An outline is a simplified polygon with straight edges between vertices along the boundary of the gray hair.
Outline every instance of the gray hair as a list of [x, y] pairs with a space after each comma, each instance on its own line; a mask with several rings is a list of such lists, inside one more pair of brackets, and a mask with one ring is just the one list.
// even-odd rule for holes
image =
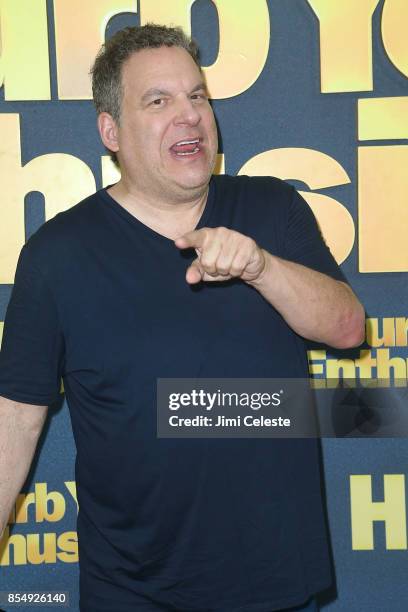
[[91, 70], [93, 98], [97, 113], [108, 112], [118, 124], [120, 120], [123, 91], [121, 78], [122, 74], [122, 66], [133, 53], [144, 49], [176, 46], [186, 50], [200, 69], [198, 46], [192, 39], [188, 38], [180, 27], [171, 27], [150, 23], [139, 27], [127, 27], [119, 31], [103, 45], [96, 58]]

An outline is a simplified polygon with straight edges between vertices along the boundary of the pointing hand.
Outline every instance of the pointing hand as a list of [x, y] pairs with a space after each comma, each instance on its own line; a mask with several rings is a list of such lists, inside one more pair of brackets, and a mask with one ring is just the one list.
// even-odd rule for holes
[[223, 281], [233, 278], [239, 278], [246, 282], [256, 280], [264, 270], [266, 263], [264, 251], [258, 246], [254, 240], [238, 232], [222, 227], [215, 228], [203, 228], [189, 232], [175, 240], [175, 244], [179, 249], [192, 248], [196, 249], [197, 257], [188, 268], [186, 274], [186, 280], [190, 285], [202, 281]]

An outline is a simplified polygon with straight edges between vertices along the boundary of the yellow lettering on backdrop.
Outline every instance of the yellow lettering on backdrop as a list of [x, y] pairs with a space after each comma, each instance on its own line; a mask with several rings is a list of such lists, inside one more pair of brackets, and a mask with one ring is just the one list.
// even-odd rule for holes
[[377, 377], [381, 380], [393, 380], [393, 386], [398, 387], [402, 387], [406, 386], [407, 372], [407, 363], [405, 359], [401, 357], [390, 357], [390, 353], [389, 349], [380, 349], [377, 353]]
[[372, 15], [380, 0], [330, 0], [307, 0], [319, 20], [320, 32], [321, 92], [326, 93], [356, 91], [369, 91], [373, 89], [372, 50]]
[[77, 532], [73, 531], [69, 531], [64, 533], [59, 536], [57, 541], [58, 545], [62, 552], [58, 552], [57, 555], [58, 559], [66, 563], [74, 563], [78, 562], [79, 558], [78, 551], [78, 541]]
[[334, 359], [332, 360], [328, 360], [326, 370], [327, 374], [327, 386], [329, 387], [333, 385], [333, 387], [337, 387], [337, 382], [339, 378], [350, 379], [354, 379], [356, 374], [355, 364], [353, 360], [349, 359]]
[[360, 350], [360, 357], [355, 360], [355, 364], [359, 371], [359, 377], [362, 382], [365, 381], [364, 386], [370, 386], [371, 384], [375, 387], [377, 383], [376, 379], [372, 379], [372, 369], [376, 367], [377, 361], [372, 357], [371, 350]]
[[16, 511], [15, 514], [15, 523], [27, 523], [29, 519], [28, 514], [28, 508], [32, 505], [35, 511], [36, 500], [35, 495], [33, 492], [27, 494], [21, 493], [18, 495], [15, 506]]
[[[376, 348], [381, 346], [388, 347], [398, 346], [399, 347], [404, 347], [408, 346], [408, 318], [402, 317], [386, 317], [381, 319], [375, 318], [368, 318], [366, 321], [366, 340], [369, 345]], [[380, 321], [382, 324], [382, 334], [380, 331]]]
[[39, 156], [22, 167], [21, 162], [20, 128], [19, 114], [0, 114], [0, 132], [2, 136], [0, 147], [0, 173], [2, 177], [3, 195], [0, 207], [0, 283], [13, 284], [18, 255], [25, 241], [24, 218], [24, 198], [29, 192], [38, 191], [44, 195], [46, 221], [58, 213], [72, 206], [95, 191], [95, 180], [89, 167], [82, 161], [71, 155], [58, 153]]
[[105, 31], [108, 21], [114, 16], [120, 13], [127, 12], [137, 13], [137, 0], [98, 0], [98, 2], [85, 2], [81, 0], [54, 0], [55, 29], [56, 51], [58, 70], [58, 91], [59, 99], [88, 99], [92, 98], [91, 82], [89, 72], [98, 51], [105, 38]]
[[[218, 57], [212, 65], [203, 68], [211, 98], [216, 99], [223, 99], [235, 96], [250, 88], [262, 72], [268, 54], [270, 38], [270, 24], [267, 0], [212, 0], [218, 12], [220, 37]], [[194, 0], [174, 0], [170, 2], [164, 2], [160, 0], [140, 0], [140, 17], [142, 25], [150, 21], [169, 25], [180, 24], [187, 33], [191, 34], [191, 21], [190, 14]]]
[[358, 100], [358, 134], [359, 140], [403, 139], [408, 139], [408, 97], [388, 97], [386, 98], [378, 98], [362, 99]]
[[[247, 161], [238, 173], [254, 176], [259, 175], [265, 176], [272, 175], [285, 180], [292, 179], [301, 181], [313, 189], [318, 189], [350, 183], [350, 179], [345, 171], [337, 161], [324, 153], [310, 149], [300, 148], [281, 148], [260, 153]], [[338, 263], [344, 261], [349, 254], [354, 244], [355, 232], [353, 220], [347, 209], [335, 199], [325, 195], [299, 191], [309, 204], [317, 219], [324, 237]]]
[[224, 154], [217, 153], [216, 160], [214, 171], [214, 174], [218, 175], [222, 175], [225, 174], [225, 158]]
[[404, 75], [408, 77], [408, 39], [407, 34], [408, 12], [408, 4], [406, 0], [386, 0], [383, 8], [382, 19], [382, 37], [385, 49], [389, 58], [392, 62]]
[[103, 187], [107, 187], [119, 181], [121, 177], [121, 174], [119, 168], [112, 160], [109, 155], [101, 156], [102, 185]]
[[408, 271], [408, 243], [406, 233], [408, 225], [408, 208], [406, 204], [408, 197], [408, 146], [404, 145], [396, 146], [367, 146], [358, 148], [358, 169], [359, 247], [359, 272], [403, 272]]
[[76, 487], [76, 482], [74, 481], [65, 481], [64, 483], [67, 489], [74, 500], [77, 506], [77, 510], [78, 508], [77, 494]]
[[385, 521], [386, 548], [390, 550], [400, 550], [407, 549], [405, 493], [405, 478], [403, 474], [394, 474], [392, 475], [384, 475], [384, 502], [372, 502], [372, 480], [370, 475], [350, 475], [350, 484], [351, 517], [352, 539], [352, 550], [374, 550], [373, 521]]
[[61, 534], [57, 537], [57, 533], [47, 533], [41, 534], [37, 533], [24, 535], [22, 534], [10, 534], [9, 528], [6, 527], [3, 537], [0, 541], [0, 566], [21, 565], [33, 564], [34, 565], [51, 563], [55, 564], [58, 560], [67, 563], [78, 563], [78, 540], [76, 531], [68, 531]]
[[50, 100], [50, 81], [46, 0], [0, 0], [0, 37], [1, 43], [0, 84], [4, 85], [6, 101], [19, 100]]
[[395, 329], [394, 318], [387, 317], [382, 319], [382, 335], [380, 335], [379, 326], [380, 319], [376, 318], [366, 318], [366, 337], [368, 345], [372, 347], [391, 346], [395, 346]]
[[56, 491], [47, 492], [47, 483], [36, 483], [35, 486], [36, 508], [36, 522], [43, 522], [44, 520], [50, 522], [59, 522], [64, 516], [66, 507], [65, 500], [62, 494]]
[[396, 329], [396, 346], [408, 346], [408, 318], [402, 317], [398, 317], [395, 319]]
[[[56, 533], [47, 533], [43, 534], [27, 534], [27, 561], [31, 564], [56, 563]], [[40, 536], [43, 541], [40, 545]], [[39, 552], [42, 547], [43, 553]]]
[[10, 549], [13, 549], [13, 555], [14, 565], [25, 565], [27, 561], [26, 539], [24, 535], [20, 534], [12, 534], [11, 537], [9, 527], [6, 527], [3, 533], [3, 535], [0, 541], [0, 566], [6, 566], [10, 565]]
[[326, 351], [317, 349], [318, 350], [312, 350], [308, 351], [309, 367], [309, 373], [314, 376], [319, 375], [323, 375], [324, 373], [323, 365], [315, 362], [318, 361], [322, 361], [326, 359]]

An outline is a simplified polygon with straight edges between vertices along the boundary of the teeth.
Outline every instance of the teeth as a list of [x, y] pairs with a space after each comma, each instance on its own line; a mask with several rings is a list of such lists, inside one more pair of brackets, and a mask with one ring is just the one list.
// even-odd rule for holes
[[175, 155], [182, 156], [192, 155], [199, 151], [199, 147], [197, 147], [191, 152], [179, 152]]
[[187, 140], [178, 142], [174, 145], [172, 146], [178, 146], [182, 145], [191, 144], [199, 143], [199, 139], [196, 139], [192, 140]]

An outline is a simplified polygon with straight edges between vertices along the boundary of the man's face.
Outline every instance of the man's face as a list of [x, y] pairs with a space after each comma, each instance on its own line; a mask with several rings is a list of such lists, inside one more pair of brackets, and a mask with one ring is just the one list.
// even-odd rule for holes
[[177, 47], [162, 47], [157, 49], [147, 49], [134, 53], [124, 64], [122, 70], [122, 82], [123, 94], [120, 123], [118, 127], [118, 154], [122, 175], [137, 192], [150, 196], [168, 197], [170, 202], [193, 199], [205, 190], [214, 168], [218, 145], [216, 126], [212, 109], [208, 101], [202, 74], [191, 57], [184, 49]]

